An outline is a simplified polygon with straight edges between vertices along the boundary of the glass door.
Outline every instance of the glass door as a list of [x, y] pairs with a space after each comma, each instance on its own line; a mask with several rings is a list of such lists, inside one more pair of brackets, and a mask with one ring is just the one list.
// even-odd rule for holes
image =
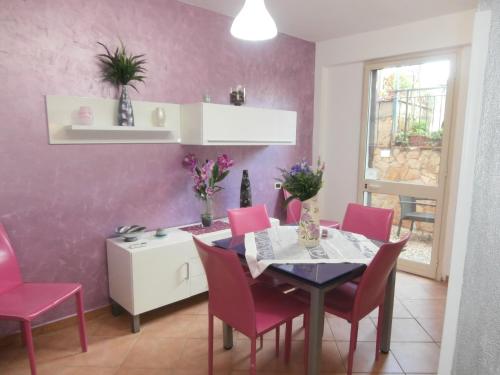
[[443, 197], [446, 178], [446, 171], [455, 61], [455, 55], [442, 55], [418, 59], [367, 65], [365, 74], [366, 90], [362, 137], [359, 200], [366, 205], [394, 209], [394, 216], [391, 239], [395, 240], [404, 233], [411, 232], [412, 236], [398, 263], [398, 269], [434, 278], [436, 274], [439, 251], [441, 219], [443, 215]]

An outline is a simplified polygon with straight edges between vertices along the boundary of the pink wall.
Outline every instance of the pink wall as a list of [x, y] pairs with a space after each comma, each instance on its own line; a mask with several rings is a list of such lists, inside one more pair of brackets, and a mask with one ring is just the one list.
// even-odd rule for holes
[[[108, 303], [105, 245], [104, 241], [117, 225], [137, 223], [148, 227], [173, 226], [197, 221], [199, 217], [196, 201], [190, 190], [190, 178], [180, 166], [180, 161], [185, 152], [194, 152], [203, 157], [214, 157], [217, 152], [226, 151], [237, 162], [234, 170], [224, 182], [225, 190], [217, 196], [219, 214], [239, 204], [239, 186], [242, 169], [249, 169], [255, 202], [265, 202], [275, 216], [279, 214], [278, 193], [271, 188], [279, 166], [286, 166], [303, 156], [311, 158], [313, 107], [314, 44], [283, 35], [269, 42], [252, 43], [235, 40], [229, 34], [230, 18], [170, 0], [86, 0], [29, 0], [3, 2], [0, 11], [0, 120], [0, 221], [5, 224], [16, 250], [26, 281], [78, 281], [84, 284], [86, 309], [91, 309]], [[198, 102], [207, 89], [215, 103], [227, 103], [228, 88], [241, 82], [247, 89], [248, 105], [293, 110], [298, 112], [297, 146], [249, 147], [189, 147], [172, 144], [164, 145], [48, 145], [44, 94], [115, 97], [114, 89], [100, 82], [95, 56], [100, 50], [97, 41], [114, 46], [119, 36], [133, 53], [146, 53], [148, 62], [148, 80], [138, 93], [132, 92], [133, 99], [181, 103]], [[46, 314], [45, 321], [72, 313], [73, 304], [65, 304], [52, 314]], [[0, 333], [10, 330], [4, 323], [0, 324]]]

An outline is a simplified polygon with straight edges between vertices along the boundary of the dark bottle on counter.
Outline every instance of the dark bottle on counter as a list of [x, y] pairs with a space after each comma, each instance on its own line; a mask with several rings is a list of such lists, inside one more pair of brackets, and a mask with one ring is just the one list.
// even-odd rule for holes
[[251, 187], [248, 172], [248, 170], [243, 170], [240, 193], [240, 207], [248, 207], [252, 206], [252, 202]]

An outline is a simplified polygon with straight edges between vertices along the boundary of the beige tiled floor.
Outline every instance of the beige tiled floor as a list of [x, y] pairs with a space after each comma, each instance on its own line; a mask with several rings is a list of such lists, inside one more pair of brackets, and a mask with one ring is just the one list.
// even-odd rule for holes
[[[88, 322], [89, 353], [81, 353], [76, 327], [64, 329], [35, 337], [35, 343], [39, 375], [207, 375], [207, 295], [201, 295], [186, 301], [143, 315], [141, 333], [130, 334], [128, 317], [124, 315], [116, 318], [109, 315]], [[403, 273], [398, 273], [392, 337], [391, 352], [374, 361], [376, 311], [361, 322], [359, 330], [359, 343], [355, 354], [354, 371], [361, 374], [432, 374], [437, 372], [446, 290], [447, 285]], [[257, 365], [259, 375], [304, 373], [303, 364], [303, 331], [301, 322], [298, 318], [294, 323], [291, 364], [286, 365], [283, 360], [283, 349], [277, 359], [274, 353], [274, 333], [266, 334], [264, 345], [258, 352]], [[349, 324], [336, 316], [326, 315], [322, 362], [322, 374], [344, 374], [349, 341]], [[229, 351], [222, 349], [221, 323], [217, 321], [215, 344], [215, 375], [239, 375], [248, 374], [250, 345], [248, 340], [241, 334], [235, 334], [235, 347]], [[0, 375], [30, 374], [26, 353], [20, 344], [10, 348], [0, 348]]]

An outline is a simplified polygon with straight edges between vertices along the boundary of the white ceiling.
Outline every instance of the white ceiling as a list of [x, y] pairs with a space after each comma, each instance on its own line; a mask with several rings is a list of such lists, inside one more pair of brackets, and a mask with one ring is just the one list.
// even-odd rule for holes
[[[279, 31], [286, 34], [310, 41], [319, 41], [342, 36], [384, 28], [475, 8], [479, 0], [266, 0], [267, 8], [275, 20]], [[211, 10], [215, 12], [234, 17], [242, 7], [244, 0], [179, 0], [185, 3]]]

